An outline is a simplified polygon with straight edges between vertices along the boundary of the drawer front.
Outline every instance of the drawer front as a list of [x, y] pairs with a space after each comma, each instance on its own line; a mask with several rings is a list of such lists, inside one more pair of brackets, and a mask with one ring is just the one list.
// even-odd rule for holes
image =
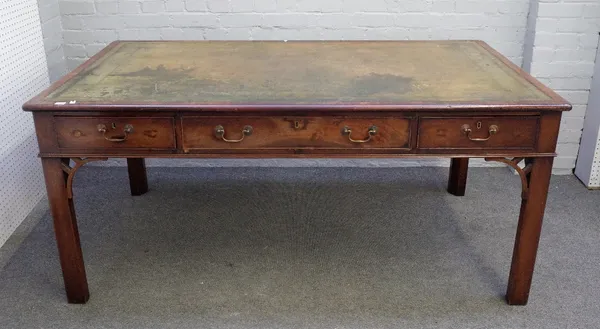
[[86, 149], [95, 148], [132, 148], [155, 149], [172, 149], [176, 148], [174, 124], [174, 118], [157, 117], [147, 118], [117, 117], [55, 117], [54, 122], [59, 148], [66, 148]]
[[525, 117], [446, 117], [442, 118], [424, 117], [419, 120], [418, 149], [491, 149], [498, 148], [521, 149], [535, 149], [539, 122], [538, 117], [524, 116]]
[[306, 149], [314, 148], [335, 149], [408, 149], [410, 142], [410, 118], [366, 118], [320, 117], [290, 118], [284, 117], [182, 117], [183, 147], [184, 151], [208, 149]]

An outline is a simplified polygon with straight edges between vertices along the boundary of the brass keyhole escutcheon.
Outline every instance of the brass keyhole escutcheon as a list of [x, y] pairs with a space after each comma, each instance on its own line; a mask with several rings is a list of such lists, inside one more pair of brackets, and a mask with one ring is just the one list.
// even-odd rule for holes
[[116, 123], [113, 122], [111, 125], [111, 127], [113, 130], [116, 129]]
[[476, 123], [476, 127], [478, 130], [481, 129], [482, 125], [481, 121], [479, 121]]
[[290, 119], [286, 118], [283, 120], [290, 122], [293, 129], [296, 130], [302, 129], [306, 129], [307, 123], [308, 125], [308, 120], [306, 119]]

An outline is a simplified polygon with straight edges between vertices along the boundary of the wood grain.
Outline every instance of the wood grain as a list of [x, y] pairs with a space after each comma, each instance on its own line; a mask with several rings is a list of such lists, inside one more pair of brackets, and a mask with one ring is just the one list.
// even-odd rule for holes
[[[54, 118], [54, 123], [57, 134], [58, 146], [61, 148], [81, 148], [83, 147], [91, 149], [106, 148], [131, 148], [154, 149], [174, 149], [176, 146], [175, 142], [174, 123], [174, 118], [159, 118], [153, 117], [149, 118], [137, 117], [59, 117]], [[127, 139], [122, 142], [112, 142], [107, 140], [105, 136], [109, 138], [116, 138], [126, 137]], [[129, 124], [133, 127], [133, 132], [128, 134], [124, 134], [124, 127]], [[105, 134], [98, 131], [98, 124], [106, 125], [107, 130]]]
[[456, 196], [465, 196], [467, 178], [468, 172], [468, 168], [469, 158], [451, 158], [451, 164], [449, 170], [448, 189], [447, 187], [448, 192]]
[[141, 158], [128, 158], [127, 163], [131, 195], [134, 196], [139, 196], [145, 194], [148, 190], [148, 185], [147, 174], [146, 170], [145, 159]]
[[[367, 149], [377, 148], [404, 149], [409, 148], [410, 132], [410, 119], [400, 118], [372, 118], [308, 117], [182, 117], [183, 151], [206, 149], [300, 149], [313, 148], [346, 149], [350, 148]], [[245, 137], [240, 143], [228, 143], [215, 136], [215, 127], [221, 125], [225, 130], [225, 137], [229, 139], [239, 139], [243, 136], [242, 131], [245, 126], [251, 126], [253, 130], [252, 134]], [[371, 126], [377, 126], [377, 132], [367, 143], [352, 143], [347, 136], [341, 133], [345, 126], [352, 128], [352, 138], [361, 140], [369, 137], [367, 132]]]
[[73, 200], [67, 197], [66, 178], [62, 166], [63, 160], [60, 158], [43, 158], [42, 163], [50, 207], [54, 223], [54, 228], [60, 259], [67, 298], [70, 303], [85, 303], [89, 298], [89, 293], [78, 229]]
[[[70, 158], [101, 157], [127, 158], [132, 195], [139, 195], [148, 191], [144, 158], [387, 158], [452, 157], [448, 188], [454, 195], [464, 195], [469, 158], [525, 158], [530, 165], [521, 210], [506, 298], [509, 304], [525, 304], [528, 298], [562, 112], [572, 107], [565, 100], [481, 41], [389, 42], [354, 41], [341, 42], [115, 42], [23, 106], [24, 110], [33, 111], [34, 118], [68, 299], [71, 303], [84, 303], [89, 296], [73, 201], [68, 196], [63, 168]], [[128, 123], [134, 127], [123, 142], [110, 142], [106, 138], [124, 137], [123, 129]], [[251, 126], [253, 131], [238, 142], [228, 143], [222, 139], [241, 139], [244, 126]], [[108, 127], [105, 135], [98, 131], [98, 123]], [[224, 135], [215, 135], [216, 126], [223, 126]], [[495, 134], [488, 136], [491, 125], [499, 127]], [[377, 126], [376, 135], [367, 134], [371, 126]], [[353, 131], [350, 136], [341, 132], [347, 126]], [[472, 130], [468, 136], [462, 128], [465, 124]], [[369, 141], [364, 143], [351, 142], [349, 138]]]
[[[539, 119], [536, 117], [483, 117], [474, 116], [470, 117], [446, 118], [435, 118], [425, 117], [420, 119], [418, 145], [419, 149], [434, 149], [438, 148], [455, 149], [478, 149], [503, 148], [534, 149], [538, 131], [538, 123]], [[491, 137], [486, 141], [474, 141], [470, 139], [468, 135], [463, 132], [462, 125], [468, 125], [473, 132], [469, 135], [473, 138], [484, 138]], [[498, 132], [490, 136], [489, 129], [493, 125], [498, 126]]]
[[534, 163], [528, 178], [529, 184], [528, 194], [527, 198], [522, 200], [510, 272], [507, 289], [506, 299], [508, 304], [513, 305], [525, 305], [528, 301], [538, 247], [552, 169], [553, 158], [538, 158], [527, 161]]

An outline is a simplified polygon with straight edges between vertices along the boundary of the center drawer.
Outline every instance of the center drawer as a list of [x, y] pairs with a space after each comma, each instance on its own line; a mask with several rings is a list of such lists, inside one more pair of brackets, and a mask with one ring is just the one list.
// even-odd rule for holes
[[365, 117], [353, 118], [341, 117], [240, 117], [217, 117], [183, 116], [182, 121], [182, 134], [183, 148], [185, 152], [207, 149], [353, 149], [409, 149], [410, 133], [410, 118]]

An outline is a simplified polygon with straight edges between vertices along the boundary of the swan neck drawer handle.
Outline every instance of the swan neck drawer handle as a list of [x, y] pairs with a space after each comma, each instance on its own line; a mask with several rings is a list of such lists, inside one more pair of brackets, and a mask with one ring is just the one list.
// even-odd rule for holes
[[349, 140], [350, 141], [354, 143], [365, 143], [370, 141], [374, 135], [376, 135], [378, 130], [377, 126], [373, 125], [373, 126], [369, 127], [368, 132], [367, 130], [368, 136], [366, 139], [353, 139], [351, 136], [352, 130], [350, 127], [346, 126], [341, 131], [342, 135], [347, 135]]
[[252, 126], [248, 125], [245, 126], [242, 131], [242, 137], [239, 139], [227, 139], [225, 136], [225, 128], [221, 125], [217, 125], [214, 130], [215, 135], [217, 138], [222, 140], [228, 143], [238, 143], [243, 141], [246, 136], [248, 136], [252, 135], [253, 131], [253, 130]]
[[483, 142], [488, 140], [494, 135], [498, 133], [499, 129], [497, 125], [490, 125], [488, 129], [488, 136], [484, 138], [475, 138], [471, 136], [472, 130], [469, 124], [463, 124], [461, 128], [462, 133], [466, 135], [467, 136], [469, 140], [477, 142]]
[[129, 134], [133, 133], [134, 130], [132, 125], [127, 123], [124, 127], [122, 136], [106, 136], [107, 129], [106, 125], [102, 124], [98, 124], [97, 127], [98, 132], [102, 133], [104, 139], [110, 142], [114, 142], [116, 143], [121, 142], [125, 142], [128, 138]]

